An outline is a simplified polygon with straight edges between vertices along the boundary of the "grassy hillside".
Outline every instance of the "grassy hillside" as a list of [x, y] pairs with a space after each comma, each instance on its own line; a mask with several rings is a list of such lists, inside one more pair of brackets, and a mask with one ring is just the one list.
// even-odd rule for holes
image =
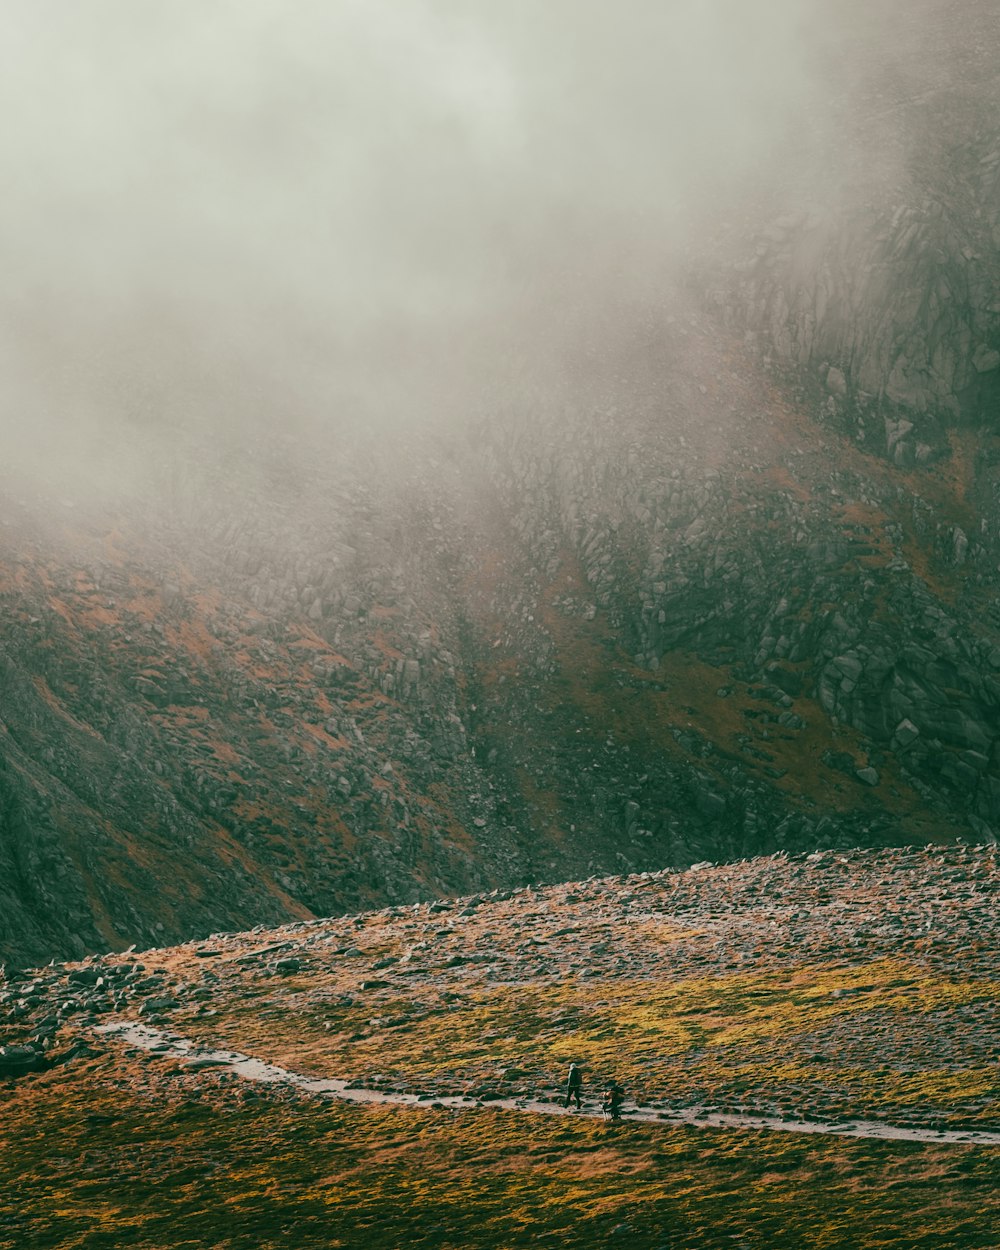
[[[7, 1044], [34, 1048], [34, 1070], [7, 1082], [0, 1112], [0, 1247], [99, 1247], [129, 1242], [140, 1248], [403, 1245], [498, 1248], [537, 1244], [703, 1247], [994, 1247], [1000, 1146], [962, 1142], [962, 1133], [1000, 1134], [996, 848], [935, 847], [788, 857], [478, 896], [240, 934], [25, 973], [1, 994]], [[410, 1096], [410, 1105], [340, 1102], [283, 1079], [255, 1084], [207, 1052], [221, 1045], [310, 1077], [345, 1077], [357, 1098]], [[824, 1133], [702, 1127], [677, 1122], [694, 1109], [805, 1122]], [[951, 1130], [948, 1142], [847, 1139], [834, 1134], [863, 1120], [908, 1130]], [[94, 1027], [131, 1020], [192, 1042], [189, 1051], [161, 1042], [144, 1049]], [[614, 1077], [625, 1084], [634, 1121], [615, 1125], [591, 1118], [602, 1087]], [[556, 1105], [569, 1060], [585, 1066], [585, 1114], [535, 1114]], [[439, 1100], [463, 1094], [462, 1109]]]
[[206, 1073], [194, 1080], [115, 1055], [92, 1061], [72, 1074], [48, 1075], [4, 1103], [0, 1127], [0, 1245], [6, 1250], [94, 1250], [127, 1244], [141, 1250], [215, 1247], [242, 1250], [424, 1246], [462, 1250], [547, 1245], [653, 1248], [897, 1247], [937, 1249], [993, 1247], [999, 1211], [997, 1150], [837, 1140], [747, 1131], [609, 1126], [590, 1120], [556, 1121], [505, 1111], [450, 1112], [327, 1104], [288, 1092], [251, 1095]]

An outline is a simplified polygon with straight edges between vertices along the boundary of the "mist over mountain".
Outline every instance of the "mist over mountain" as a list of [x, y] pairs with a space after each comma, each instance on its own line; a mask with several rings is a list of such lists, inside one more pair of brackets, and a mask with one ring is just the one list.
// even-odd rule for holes
[[695, 3], [399, 4], [105, 3], [62, 8], [10, 4], [0, 94], [8, 125], [0, 136], [4, 457], [0, 466], [0, 953], [32, 960], [488, 888], [793, 850], [995, 838], [1000, 823], [997, 401], [1000, 397], [998, 16], [988, 3]]
[[[711, 246], [718, 224], [811, 196], [838, 197], [847, 168], [890, 179], [906, 144], [895, 118], [863, 131], [856, 113], [873, 70], [857, 67], [857, 53], [873, 43], [890, 68], [907, 53], [894, 45], [903, 29], [917, 57], [932, 55], [894, 9], [772, 2], [751, 13], [738, 3], [633, 4], [621, 15], [600, 4], [488, 5], [279, 5], [246, 4], [84, 5], [55, 22], [49, 5], [10, 6], [2, 91], [8, 118], [1, 155], [10, 189], [3, 206], [6, 415], [15, 448], [48, 474], [102, 487], [150, 453], [127, 448], [135, 429], [169, 431], [180, 425], [222, 438], [293, 428], [301, 435], [350, 426], [396, 431], [441, 427], [451, 436], [480, 414], [497, 421], [509, 407], [542, 420], [562, 399], [581, 358], [604, 357], [607, 327], [661, 322], [679, 268], [692, 250]], [[616, 377], [616, 400], [629, 403], [629, 378]]]

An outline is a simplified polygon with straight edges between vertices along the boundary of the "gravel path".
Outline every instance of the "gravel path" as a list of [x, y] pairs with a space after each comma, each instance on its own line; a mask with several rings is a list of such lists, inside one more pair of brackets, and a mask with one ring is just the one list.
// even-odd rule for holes
[[[601, 1117], [600, 1105], [587, 1103], [581, 1111], [567, 1110], [561, 1104], [527, 1098], [495, 1099], [483, 1104], [473, 1098], [458, 1096], [432, 1096], [384, 1092], [350, 1086], [345, 1080], [311, 1078], [236, 1052], [203, 1047], [174, 1033], [129, 1021], [120, 1021], [94, 1026], [94, 1032], [162, 1057], [180, 1060], [193, 1072], [205, 1068], [223, 1069], [252, 1082], [290, 1085], [318, 1096], [358, 1103], [469, 1109], [482, 1105], [541, 1114]], [[939, 1144], [1000, 1146], [1000, 1133], [906, 1128], [857, 1119], [839, 1124], [716, 1112], [693, 1106], [664, 1110], [636, 1106], [626, 1111], [629, 1122], [706, 1127], [734, 1127]]]

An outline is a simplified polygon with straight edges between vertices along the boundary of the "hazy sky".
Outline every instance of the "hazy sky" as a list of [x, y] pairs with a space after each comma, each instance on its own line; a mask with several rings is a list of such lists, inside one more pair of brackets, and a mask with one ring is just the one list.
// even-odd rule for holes
[[311, 421], [420, 422], [437, 413], [459, 415], [515, 369], [520, 355], [561, 368], [575, 336], [610, 310], [657, 309], [672, 269], [711, 223], [749, 211], [755, 196], [836, 166], [850, 66], [837, 63], [838, 40], [861, 34], [874, 6], [828, 0], [143, 0], [1, 0], [0, 163], [2, 168], [0, 330], [5, 387], [1, 420], [7, 448], [90, 445], [107, 451], [121, 426], [191, 422], [212, 428]]

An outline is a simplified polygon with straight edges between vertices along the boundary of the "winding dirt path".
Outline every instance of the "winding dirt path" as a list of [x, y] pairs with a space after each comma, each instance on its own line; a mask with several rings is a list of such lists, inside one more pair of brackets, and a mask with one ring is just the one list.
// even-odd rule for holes
[[[248, 1081], [290, 1085], [318, 1096], [356, 1103], [463, 1109], [489, 1107], [553, 1115], [581, 1115], [599, 1119], [603, 1115], [599, 1106], [590, 1102], [579, 1113], [554, 1103], [523, 1097], [490, 1100], [486, 1103], [464, 1096], [433, 1096], [386, 1092], [354, 1087], [342, 1079], [308, 1077], [234, 1051], [205, 1048], [177, 1034], [130, 1021], [117, 1021], [93, 1027], [94, 1032], [157, 1055], [182, 1061], [192, 1072], [206, 1068], [222, 1068]], [[744, 1128], [937, 1144], [1000, 1146], [1000, 1133], [971, 1130], [959, 1131], [906, 1128], [857, 1119], [840, 1124], [715, 1112], [696, 1106], [664, 1110], [640, 1106], [627, 1110], [628, 1121], [669, 1126], [684, 1124], [699, 1127]]]

